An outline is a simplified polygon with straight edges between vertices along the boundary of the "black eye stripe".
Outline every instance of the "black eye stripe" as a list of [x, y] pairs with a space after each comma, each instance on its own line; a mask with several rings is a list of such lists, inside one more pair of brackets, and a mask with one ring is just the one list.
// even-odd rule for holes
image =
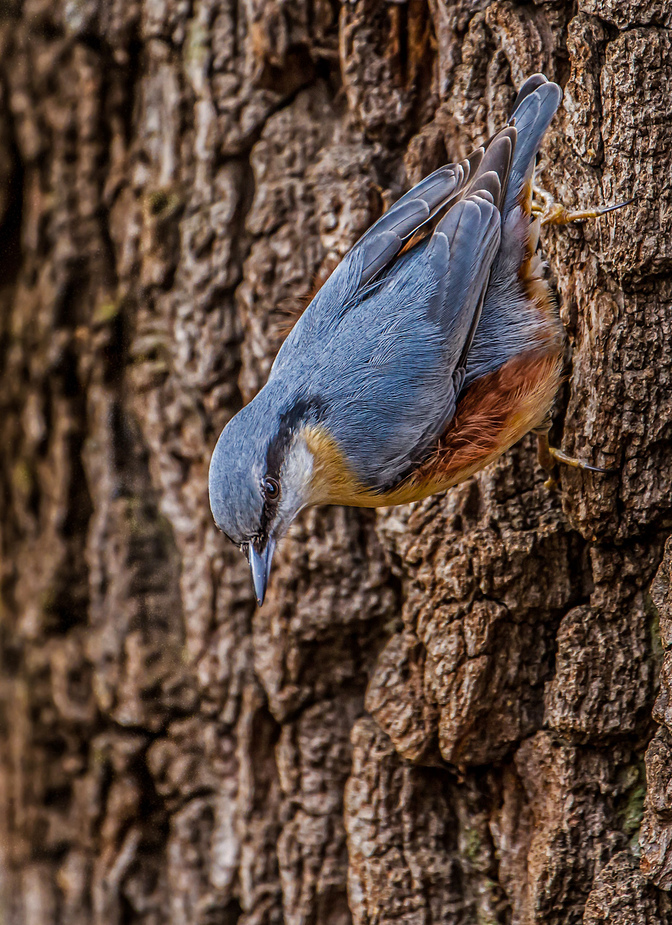
[[266, 459], [266, 472], [277, 476], [281, 469], [287, 450], [291, 443], [297, 428], [308, 421], [317, 419], [324, 405], [323, 400], [315, 395], [293, 401], [290, 409], [281, 414], [278, 429], [268, 445]]

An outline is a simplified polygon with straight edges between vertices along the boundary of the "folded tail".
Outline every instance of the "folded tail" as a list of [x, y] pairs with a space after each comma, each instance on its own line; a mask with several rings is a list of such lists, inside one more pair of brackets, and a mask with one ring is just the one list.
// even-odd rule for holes
[[515, 125], [517, 140], [510, 171], [508, 187], [503, 212], [505, 217], [515, 205], [526, 183], [532, 178], [537, 154], [544, 136], [561, 102], [562, 92], [558, 85], [549, 81], [541, 74], [535, 74], [526, 80], [518, 93], [510, 119], [509, 124]]

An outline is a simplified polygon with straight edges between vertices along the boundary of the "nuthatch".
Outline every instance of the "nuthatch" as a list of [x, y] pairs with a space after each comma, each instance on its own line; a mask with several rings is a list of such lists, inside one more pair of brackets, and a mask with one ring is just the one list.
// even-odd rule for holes
[[[357, 242], [318, 292], [281, 347], [264, 388], [225, 426], [212, 456], [209, 475], [210, 502], [216, 524], [248, 556], [257, 602], [263, 603], [275, 545], [301, 509], [311, 504], [336, 504], [374, 507], [407, 503], [447, 489], [489, 464], [532, 429], [539, 429], [544, 458], [582, 465], [547, 446], [548, 416], [562, 376], [563, 330], [537, 249], [541, 220], [533, 211], [533, 183], [536, 154], [563, 95], [559, 87], [538, 73], [523, 84], [507, 125], [462, 162], [441, 167], [400, 198]], [[550, 221], [566, 221], [603, 213], [606, 209], [574, 214], [556, 212]]]

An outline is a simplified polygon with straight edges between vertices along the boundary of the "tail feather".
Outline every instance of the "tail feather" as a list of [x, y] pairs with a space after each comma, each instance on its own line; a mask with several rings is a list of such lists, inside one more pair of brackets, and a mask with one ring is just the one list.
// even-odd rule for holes
[[503, 212], [505, 217], [516, 204], [523, 189], [532, 176], [536, 156], [544, 136], [559, 106], [562, 96], [562, 92], [559, 86], [546, 80], [541, 74], [531, 76], [524, 84], [519, 92], [510, 121], [517, 129], [517, 141], [510, 172], [509, 181]]
[[520, 88], [512, 109], [512, 114], [510, 119], [514, 118], [516, 111], [526, 97], [528, 96], [541, 86], [549, 81], [542, 73], [535, 73], [525, 80]]
[[539, 224], [530, 220], [529, 203], [522, 194], [530, 188], [536, 156], [544, 135], [561, 101], [561, 89], [541, 75], [534, 75], [524, 83], [518, 95], [509, 126], [516, 129], [517, 137], [502, 212], [502, 231], [499, 249], [494, 260], [482, 310], [469, 355], [464, 387], [468, 387], [478, 379], [503, 367], [505, 363], [533, 348], [546, 352], [554, 357], [562, 350], [562, 326], [553, 308], [550, 290], [543, 276], [543, 261], [535, 255]]

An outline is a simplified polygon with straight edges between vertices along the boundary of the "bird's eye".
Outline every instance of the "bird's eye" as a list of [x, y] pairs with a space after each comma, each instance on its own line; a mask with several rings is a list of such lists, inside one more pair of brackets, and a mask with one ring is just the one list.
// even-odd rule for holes
[[271, 477], [265, 477], [262, 483], [264, 494], [268, 500], [276, 500], [280, 494], [280, 486], [277, 480]]

